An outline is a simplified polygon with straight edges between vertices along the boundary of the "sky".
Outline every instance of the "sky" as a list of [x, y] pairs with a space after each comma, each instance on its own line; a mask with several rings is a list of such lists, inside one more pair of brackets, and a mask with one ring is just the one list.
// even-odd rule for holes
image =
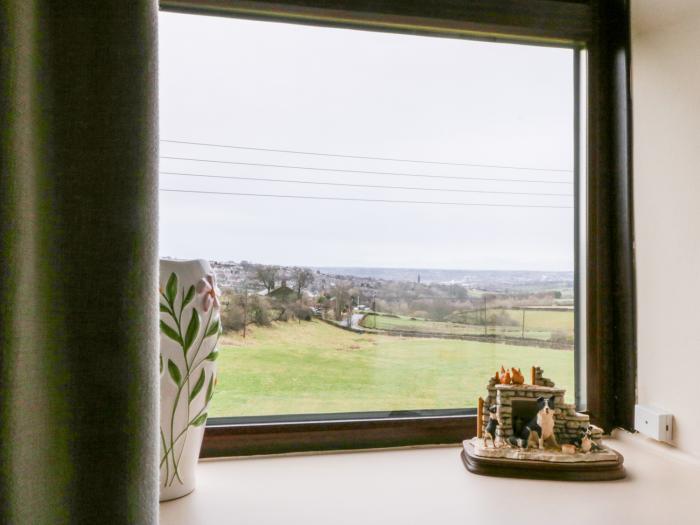
[[569, 49], [508, 44], [166, 13], [160, 13], [160, 256], [307, 266], [437, 268], [475, 270], [573, 270], [574, 248], [573, 169], [573, 52]]

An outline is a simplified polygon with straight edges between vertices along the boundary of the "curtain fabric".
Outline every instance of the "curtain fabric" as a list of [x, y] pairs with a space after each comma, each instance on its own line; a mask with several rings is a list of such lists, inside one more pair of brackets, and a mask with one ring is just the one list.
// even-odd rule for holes
[[157, 159], [157, 3], [151, 0], [2, 0], [0, 12], [0, 524], [157, 523], [158, 496]]

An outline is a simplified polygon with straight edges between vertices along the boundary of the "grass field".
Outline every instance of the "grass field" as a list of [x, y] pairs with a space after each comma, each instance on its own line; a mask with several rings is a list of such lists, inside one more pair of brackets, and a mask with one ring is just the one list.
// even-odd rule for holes
[[527, 373], [532, 365], [542, 365], [546, 376], [568, 390], [569, 399], [573, 398], [574, 356], [573, 351], [557, 350], [458, 340], [405, 338], [371, 334], [356, 334], [315, 320], [310, 322], [278, 323], [269, 328], [251, 327], [245, 340], [238, 334], [229, 334], [222, 337], [218, 365], [218, 382], [209, 415], [213, 417], [386, 410], [474, 407], [478, 396], [483, 396], [488, 379], [500, 365], [521, 367]]
[[[445, 333], [479, 335], [488, 334], [498, 334], [518, 337], [522, 336], [522, 323], [523, 315], [522, 310], [505, 310], [509, 317], [519, 324], [512, 326], [488, 326], [485, 331], [484, 325], [473, 325], [449, 322], [429, 321], [404, 317], [375, 316], [370, 314], [362, 325], [368, 328], [375, 328], [381, 330], [406, 330], [431, 333]], [[553, 333], [562, 333], [573, 336], [574, 326], [574, 311], [554, 311], [526, 310], [525, 315], [525, 337], [534, 339], [549, 340]], [[487, 310], [487, 314], [492, 312]]]

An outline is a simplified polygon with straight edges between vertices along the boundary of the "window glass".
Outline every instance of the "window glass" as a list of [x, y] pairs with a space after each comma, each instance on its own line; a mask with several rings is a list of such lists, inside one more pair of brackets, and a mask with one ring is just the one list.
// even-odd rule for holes
[[574, 399], [574, 53], [571, 49], [508, 44], [165, 13], [160, 13], [160, 256], [209, 259], [224, 292], [218, 380], [210, 416], [245, 416], [471, 408], [497, 368], [520, 367], [528, 379], [530, 366], [538, 365]]

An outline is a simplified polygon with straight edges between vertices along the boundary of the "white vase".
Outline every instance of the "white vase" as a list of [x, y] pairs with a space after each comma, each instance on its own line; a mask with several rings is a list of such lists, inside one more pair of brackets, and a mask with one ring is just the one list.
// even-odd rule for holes
[[216, 347], [221, 330], [219, 314], [218, 292], [209, 262], [202, 260], [184, 261], [160, 260], [160, 267], [160, 407], [161, 411], [160, 422], [160, 501], [182, 497], [195, 489], [195, 471], [203, 437], [209, 403], [212, 397], [216, 370], [215, 361], [218, 354]]

